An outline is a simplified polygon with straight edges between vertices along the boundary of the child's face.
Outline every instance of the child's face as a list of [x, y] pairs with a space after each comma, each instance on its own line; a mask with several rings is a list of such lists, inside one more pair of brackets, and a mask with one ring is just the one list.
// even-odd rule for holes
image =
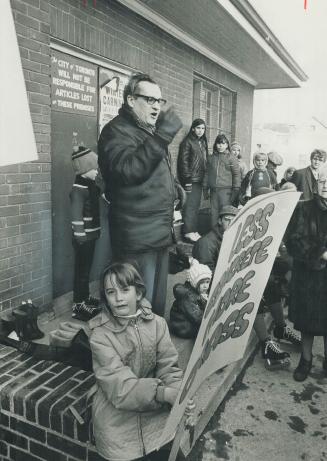
[[198, 293], [201, 294], [206, 294], [208, 292], [210, 283], [210, 279], [208, 277], [207, 279], [203, 279], [203, 280], [199, 282], [198, 287]]
[[223, 141], [224, 142], [220, 142], [216, 144], [217, 151], [220, 153], [226, 152], [225, 151], [228, 147], [228, 146], [227, 142]]
[[195, 135], [199, 138], [201, 138], [203, 135], [205, 131], [205, 126], [206, 125], [202, 124], [200, 125], [199, 125], [193, 128], [193, 131]]
[[94, 169], [90, 170], [82, 175], [84, 177], [90, 179], [94, 181], [98, 173], [97, 169]]
[[107, 276], [104, 282], [104, 288], [106, 299], [111, 310], [113, 315], [124, 316], [132, 315], [136, 313], [137, 307], [137, 302], [141, 300], [142, 295], [138, 293], [135, 286], [131, 285], [124, 287], [119, 286], [117, 282], [116, 277], [113, 273], [109, 276]]
[[287, 180], [291, 179], [295, 171], [295, 167], [294, 169], [289, 169], [286, 174], [286, 180]]
[[254, 159], [254, 163], [256, 168], [259, 169], [265, 169], [267, 162], [267, 161], [266, 157], [261, 155], [257, 155]]
[[225, 232], [232, 222], [235, 216], [234, 215], [230, 215], [226, 214], [227, 215], [224, 215], [219, 218], [220, 220], [221, 225], [223, 229], [223, 232]]
[[232, 146], [231, 149], [231, 153], [235, 155], [237, 157], [240, 153], [240, 148], [237, 146]]

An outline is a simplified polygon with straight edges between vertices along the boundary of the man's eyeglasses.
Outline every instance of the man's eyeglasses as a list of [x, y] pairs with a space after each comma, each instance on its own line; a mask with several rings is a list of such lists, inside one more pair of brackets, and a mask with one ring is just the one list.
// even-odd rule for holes
[[146, 101], [148, 105], [153, 106], [157, 101], [162, 108], [166, 103], [167, 102], [165, 99], [161, 98], [158, 99], [150, 96], [146, 96], [141, 94], [134, 94], [133, 96], [137, 97], [141, 97], [142, 98]]

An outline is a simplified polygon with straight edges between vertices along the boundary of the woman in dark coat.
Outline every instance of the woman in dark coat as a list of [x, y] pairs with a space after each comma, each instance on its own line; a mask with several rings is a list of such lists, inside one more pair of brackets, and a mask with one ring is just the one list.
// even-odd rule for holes
[[193, 242], [201, 237], [198, 233], [198, 213], [200, 206], [204, 177], [205, 177], [208, 152], [208, 147], [206, 135], [206, 126], [204, 120], [200, 119], [195, 119], [192, 123], [190, 130], [180, 145], [177, 164], [178, 178], [187, 193], [187, 199], [183, 211], [184, 228], [183, 230], [185, 238]]
[[318, 187], [318, 192], [313, 199], [306, 201], [300, 201], [297, 206], [287, 229], [285, 242], [288, 250], [293, 259], [293, 265], [291, 285], [291, 299], [289, 313], [290, 318], [295, 328], [301, 332], [302, 346], [302, 353], [299, 364], [294, 373], [294, 379], [299, 382], [306, 379], [312, 366], [312, 349], [314, 336], [323, 336], [325, 355], [323, 367], [327, 373], [327, 270], [326, 266], [327, 256], [327, 167], [323, 167], [319, 172]]

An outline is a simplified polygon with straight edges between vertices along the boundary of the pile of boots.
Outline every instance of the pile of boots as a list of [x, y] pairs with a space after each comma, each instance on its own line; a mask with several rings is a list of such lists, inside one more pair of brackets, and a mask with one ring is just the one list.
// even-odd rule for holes
[[28, 301], [23, 301], [21, 305], [17, 308], [13, 309], [12, 313], [14, 318], [15, 330], [19, 339], [23, 341], [31, 341], [43, 338], [44, 334], [38, 327], [37, 319], [39, 314], [38, 308], [34, 305], [30, 299], [26, 300]]

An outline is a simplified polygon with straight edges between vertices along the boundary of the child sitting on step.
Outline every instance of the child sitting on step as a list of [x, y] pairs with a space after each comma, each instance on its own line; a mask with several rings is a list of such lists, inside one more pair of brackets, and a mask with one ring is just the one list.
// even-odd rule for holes
[[175, 298], [170, 313], [170, 328], [172, 333], [181, 338], [196, 338], [202, 319], [208, 298], [208, 292], [212, 276], [212, 272], [208, 266], [201, 264], [194, 258], [190, 258], [190, 267], [187, 273], [187, 281], [183, 284], [176, 284], [173, 289]]

